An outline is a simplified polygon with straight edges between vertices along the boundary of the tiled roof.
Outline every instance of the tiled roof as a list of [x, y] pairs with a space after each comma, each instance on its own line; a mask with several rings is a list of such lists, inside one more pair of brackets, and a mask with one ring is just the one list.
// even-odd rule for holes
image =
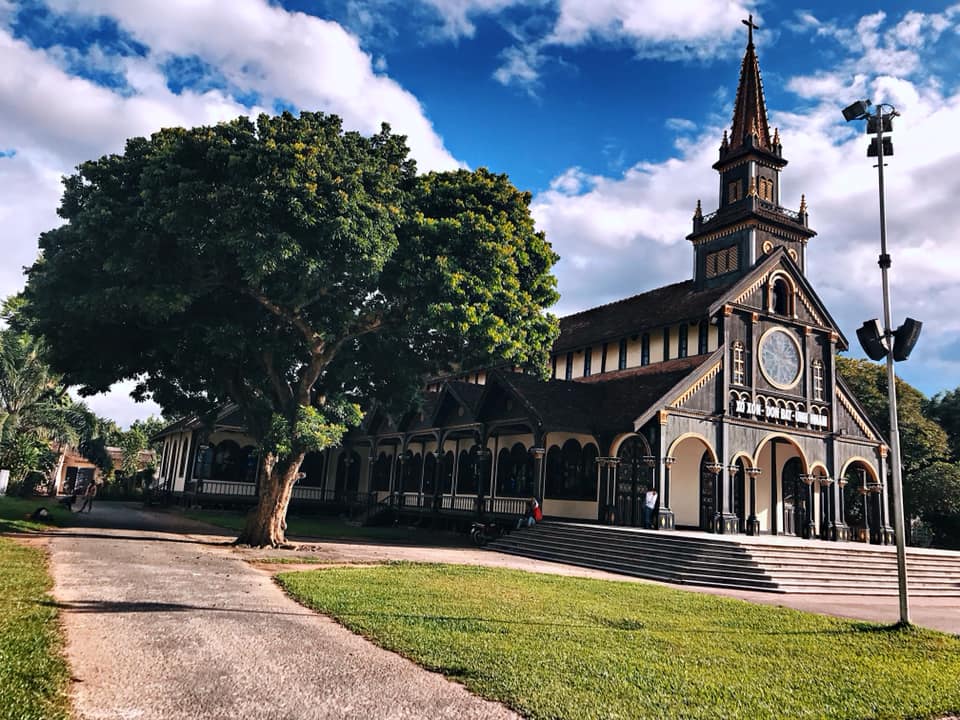
[[530, 375], [515, 373], [498, 373], [497, 378], [506, 385], [510, 386], [530, 407], [539, 418], [544, 421], [545, 428], [561, 428], [573, 431], [595, 432], [602, 415], [600, 411], [603, 399], [603, 392], [596, 386], [569, 381], [555, 380], [542, 380]]
[[633, 421], [647, 410], [672, 388], [700, 367], [711, 355], [706, 354], [592, 377], [586, 381], [540, 380], [532, 376], [510, 373], [497, 374], [498, 379], [513, 388], [544, 422], [545, 429], [557, 428], [601, 434], [633, 431]]
[[[603, 409], [606, 421], [612, 431], [632, 430], [634, 420], [646, 412], [672, 388], [693, 373], [709, 359], [712, 354], [705, 354], [667, 362], [620, 372], [617, 377], [608, 382], [597, 383], [606, 392]], [[654, 368], [657, 372], [640, 372]]]
[[561, 333], [554, 345], [554, 352], [574, 349], [597, 343], [613, 341], [647, 330], [687, 321], [697, 321], [706, 317], [708, 308], [730, 288], [733, 283], [696, 290], [692, 279], [666, 286], [565, 317], [560, 319]]

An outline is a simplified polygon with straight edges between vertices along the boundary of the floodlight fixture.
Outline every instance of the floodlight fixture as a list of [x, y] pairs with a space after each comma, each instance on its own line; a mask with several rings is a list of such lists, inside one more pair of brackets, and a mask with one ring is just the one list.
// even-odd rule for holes
[[919, 337], [923, 323], [908, 317], [902, 325], [894, 332], [893, 359], [896, 361], [903, 361], [908, 358]]
[[892, 132], [892, 118], [896, 113], [882, 114], [879, 119], [874, 115], [867, 115], [866, 134], [877, 134], [879, 128], [882, 132], [887, 133]]
[[871, 104], [871, 100], [858, 100], [842, 110], [843, 118], [848, 122], [866, 117], [870, 111], [868, 109]]
[[889, 351], [878, 319], [873, 319], [865, 322], [856, 332], [859, 341], [864, 351], [870, 359], [875, 361], [880, 360], [886, 357]]
[[[880, 145], [880, 138], [873, 138], [867, 150], [867, 157], [879, 157], [880, 153], [879, 149]], [[882, 137], [882, 155], [885, 157], [892, 156], [894, 152], [891, 138], [887, 137]]]

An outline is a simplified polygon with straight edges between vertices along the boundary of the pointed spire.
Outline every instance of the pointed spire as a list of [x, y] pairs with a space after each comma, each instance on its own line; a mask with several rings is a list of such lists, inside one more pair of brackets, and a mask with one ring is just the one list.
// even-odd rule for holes
[[799, 211], [800, 214], [806, 214], [808, 211], [807, 204], [805, 198], [805, 194], [801, 194], [801, 201]]
[[748, 138], [751, 134], [755, 134], [754, 146], [766, 150], [771, 150], [771, 141], [759, 65], [753, 42], [753, 30], [759, 28], [753, 23], [751, 14], [748, 20], [742, 21], [748, 26], [748, 42], [742, 64], [734, 111], [730, 143], [731, 150], [749, 143]]
[[694, 219], [702, 219], [703, 214], [702, 213], [701, 199], [697, 199], [697, 204], [695, 210]]

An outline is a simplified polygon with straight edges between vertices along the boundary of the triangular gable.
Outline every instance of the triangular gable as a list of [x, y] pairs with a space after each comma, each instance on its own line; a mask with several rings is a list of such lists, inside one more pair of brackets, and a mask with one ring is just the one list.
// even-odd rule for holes
[[436, 427], [472, 423], [476, 421], [474, 409], [450, 383], [445, 383], [441, 391], [431, 422]]
[[711, 412], [715, 410], [717, 405], [716, 382], [722, 368], [722, 356], [711, 363], [705, 363], [708, 367], [701, 377], [692, 383], [670, 403], [673, 407], [693, 409]]
[[364, 435], [381, 435], [396, 432], [397, 428], [392, 418], [380, 404], [377, 404], [365, 415], [364, 420], [359, 429]]
[[648, 409], [634, 420], [634, 431], [638, 432], [660, 410], [669, 407], [680, 407], [695, 397], [697, 393], [709, 385], [711, 380], [717, 376], [721, 369], [725, 350], [721, 347], [714, 351], [707, 360], [681, 379], [670, 388], [655, 402], [649, 405]]
[[543, 419], [536, 410], [522, 394], [503, 376], [502, 371], [496, 370], [488, 374], [484, 388], [484, 392], [477, 406], [476, 420], [487, 422], [495, 420], [508, 419], [523, 417], [533, 420], [536, 425], [543, 425]]
[[843, 430], [845, 434], [865, 438], [872, 441], [883, 442], [881, 432], [872, 421], [844, 381], [837, 375], [837, 416], [834, 430]]
[[441, 393], [437, 392], [424, 392], [419, 396], [420, 406], [412, 408], [406, 412], [398, 425], [399, 431], [408, 432], [429, 429], [433, 428], [433, 418], [436, 408], [436, 404], [440, 398]]
[[797, 286], [797, 303], [796, 310], [801, 319], [811, 324], [830, 329], [838, 335], [838, 349], [842, 350], [848, 348], [848, 343], [837, 323], [832, 317], [805, 276], [784, 249], [780, 247], [775, 250], [751, 271], [713, 303], [709, 311], [711, 315], [727, 304], [739, 304], [760, 309], [764, 306], [762, 295], [768, 279], [773, 272], [780, 270], [788, 273]]

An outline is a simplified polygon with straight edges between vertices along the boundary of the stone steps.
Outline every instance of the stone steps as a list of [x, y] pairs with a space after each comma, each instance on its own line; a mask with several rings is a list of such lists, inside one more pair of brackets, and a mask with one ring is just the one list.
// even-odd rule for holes
[[[759, 541], [743, 542], [662, 532], [644, 532], [621, 528], [553, 522], [548, 521], [531, 528], [514, 532], [491, 543], [489, 547], [500, 552], [577, 565], [676, 584], [735, 588], [771, 592], [796, 593], [896, 595], [898, 591], [896, 556], [891, 548], [869, 548], [847, 544], [813, 543], [801, 546]], [[960, 554], [908, 551], [907, 570], [911, 594], [937, 596], [960, 596]]]

